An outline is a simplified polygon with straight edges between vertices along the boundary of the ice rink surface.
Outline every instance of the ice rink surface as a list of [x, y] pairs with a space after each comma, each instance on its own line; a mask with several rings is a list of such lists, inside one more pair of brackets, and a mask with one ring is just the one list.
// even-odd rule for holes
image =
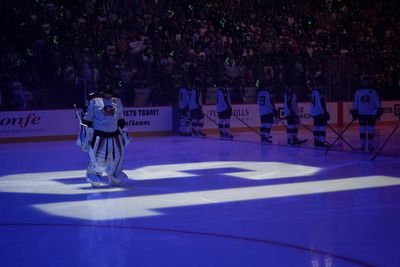
[[[253, 132], [237, 132], [233, 141], [221, 140], [214, 135], [204, 139], [189, 137], [150, 137], [134, 138], [125, 151], [125, 169], [129, 179], [119, 188], [92, 189], [84, 177], [89, 157], [72, 141], [0, 144], [0, 266], [114, 266], [216, 266], [296, 266], [324, 267], [343, 266], [400, 266], [400, 129], [396, 132], [381, 154], [373, 162], [371, 153], [353, 152], [340, 140], [329, 153], [313, 147], [311, 134], [302, 127], [299, 137], [310, 139], [303, 147], [287, 147], [285, 132], [272, 130], [274, 145], [260, 145], [259, 137]], [[376, 143], [378, 148], [392, 131], [393, 126], [381, 126], [376, 133]], [[355, 126], [343, 135], [353, 147], [358, 147], [358, 132]], [[336, 135], [328, 129], [328, 141], [333, 142]]]

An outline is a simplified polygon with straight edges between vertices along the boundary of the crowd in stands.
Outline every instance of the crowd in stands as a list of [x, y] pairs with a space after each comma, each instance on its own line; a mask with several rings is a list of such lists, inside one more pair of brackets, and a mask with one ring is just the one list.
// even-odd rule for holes
[[112, 86], [127, 106], [135, 104], [135, 88], [146, 88], [152, 90], [149, 105], [166, 105], [175, 103], [177, 89], [184, 76], [195, 82], [206, 92], [219, 76], [229, 76], [233, 90], [232, 99], [235, 103], [243, 102], [243, 88], [254, 86], [257, 79], [264, 78], [272, 80], [279, 99], [288, 83], [296, 83], [300, 89], [300, 99], [307, 100], [306, 81], [311, 80], [317, 75], [324, 75], [330, 100], [350, 100], [361, 74], [369, 74], [382, 98], [400, 98], [400, 33], [399, 6], [395, 0], [220, 0], [79, 0], [75, 1], [59, 0], [3, 0], [1, 11], [2, 30], [0, 38], [0, 89], [1, 109], [57, 108], [70, 107], [75, 103], [82, 106], [88, 92]]

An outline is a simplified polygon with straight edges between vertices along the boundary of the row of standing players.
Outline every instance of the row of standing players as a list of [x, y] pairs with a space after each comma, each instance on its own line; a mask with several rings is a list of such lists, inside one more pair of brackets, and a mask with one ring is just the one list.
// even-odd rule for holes
[[[179, 134], [183, 136], [196, 136], [205, 137], [206, 135], [203, 130], [204, 124], [204, 114], [199, 100], [200, 98], [200, 91], [194, 86], [188, 87], [186, 81], [181, 87], [179, 91], [179, 117], [180, 115], [179, 124]], [[220, 137], [223, 138], [233, 139], [233, 135], [230, 132], [230, 122], [232, 114], [232, 108], [231, 106], [228, 92], [225, 86], [225, 81], [216, 89], [216, 110], [218, 114], [218, 125]]]
[[[119, 186], [126, 177], [123, 167], [124, 148], [129, 141], [127, 133], [124, 128], [125, 124], [123, 112], [123, 106], [121, 100], [113, 94], [112, 90], [105, 91], [92, 96], [83, 117], [79, 117], [81, 128], [78, 137], [77, 144], [89, 154], [90, 162], [87, 170], [86, 177], [93, 187], [100, 187], [104, 184], [112, 186]], [[373, 150], [374, 129], [376, 120], [382, 115], [379, 98], [375, 90], [370, 88], [370, 80], [365, 76], [362, 80], [363, 87], [356, 91], [352, 112], [353, 120], [359, 119], [360, 129], [361, 150], [365, 150], [368, 138], [368, 150]], [[179, 98], [180, 116], [180, 134], [185, 135], [192, 135], [205, 136], [203, 129], [204, 114], [199, 101], [199, 91], [193, 87], [189, 92], [185, 85], [180, 90]], [[257, 85], [258, 89], [257, 102], [259, 106], [261, 122], [260, 130], [263, 142], [272, 143], [271, 136], [271, 128], [274, 120], [279, 119], [273, 100], [272, 87], [268, 82], [259, 81]], [[325, 139], [325, 131], [329, 117], [326, 107], [326, 100], [325, 95], [317, 79], [314, 84], [310, 86], [312, 98], [311, 113], [314, 120], [314, 126], [313, 133], [316, 146], [327, 146]], [[230, 104], [228, 92], [226, 88], [226, 82], [221, 82], [216, 92], [216, 110], [218, 114], [218, 124], [220, 136], [224, 138], [234, 138], [230, 132], [230, 121], [232, 114], [232, 108]], [[297, 110], [296, 92], [294, 87], [288, 87], [284, 97], [285, 102], [284, 115], [287, 121], [287, 130], [288, 142], [291, 146], [304, 142], [297, 138], [298, 128], [300, 122]], [[107, 174], [108, 182], [104, 183], [102, 175]]]
[[[365, 151], [367, 147], [369, 151], [374, 151], [374, 135], [376, 122], [382, 114], [381, 104], [378, 96], [376, 92], [372, 87], [368, 76], [363, 76], [361, 80], [362, 86], [355, 93], [351, 114], [354, 121], [359, 120], [360, 148], [361, 151]], [[184, 83], [179, 92], [179, 101], [180, 117], [179, 134], [185, 136], [206, 136], [203, 130], [204, 120], [204, 116], [200, 102], [199, 104], [200, 92], [194, 85], [190, 88]], [[330, 116], [326, 106], [326, 95], [320, 80], [318, 78], [313, 81], [308, 81], [307, 85], [311, 92], [311, 108], [310, 112], [313, 119], [313, 129], [314, 145], [317, 147], [324, 147], [329, 148], [330, 144], [326, 142], [326, 130]], [[272, 143], [271, 129], [273, 124], [278, 122], [280, 118], [274, 103], [273, 88], [272, 84], [267, 81], [258, 80], [256, 86], [258, 88], [257, 97], [257, 103], [259, 107], [260, 117], [260, 128], [261, 142], [266, 143]], [[286, 90], [284, 97], [284, 117], [287, 121], [287, 141], [289, 145], [298, 145], [307, 141], [298, 139], [298, 130], [300, 122], [297, 105], [296, 90], [296, 86], [289, 86]], [[230, 122], [232, 114], [232, 108], [230, 103], [228, 91], [226, 88], [226, 81], [222, 81], [216, 90], [216, 109], [218, 116], [218, 125], [220, 137], [232, 139], [233, 137], [230, 131]]]

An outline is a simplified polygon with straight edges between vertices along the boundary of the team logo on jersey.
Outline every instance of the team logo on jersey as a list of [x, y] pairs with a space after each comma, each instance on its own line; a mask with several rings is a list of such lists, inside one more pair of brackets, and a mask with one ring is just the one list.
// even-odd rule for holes
[[371, 98], [369, 95], [363, 95], [360, 99], [361, 103], [369, 103]]
[[106, 105], [108, 106], [104, 106], [104, 109], [103, 107], [102, 111], [105, 116], [113, 116], [115, 113], [115, 108], [111, 105]]

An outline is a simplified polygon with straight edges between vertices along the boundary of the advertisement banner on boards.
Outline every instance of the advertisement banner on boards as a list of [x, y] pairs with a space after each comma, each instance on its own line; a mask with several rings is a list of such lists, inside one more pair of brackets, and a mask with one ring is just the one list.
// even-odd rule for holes
[[[234, 115], [231, 119], [231, 128], [235, 128], [248, 127], [242, 122], [245, 122], [252, 127], [259, 127], [260, 125], [259, 107], [255, 104], [245, 104], [241, 105], [232, 105]], [[208, 105], [203, 107], [203, 111], [206, 116], [204, 120], [204, 128], [214, 128], [218, 122], [218, 116], [214, 106]], [[312, 125], [313, 121], [310, 113], [311, 105], [310, 103], [298, 103], [298, 114], [301, 122], [308, 125]], [[337, 123], [337, 103], [327, 103], [327, 109], [330, 114], [331, 119], [328, 123]], [[279, 115], [281, 119], [284, 119], [283, 103], [276, 103], [276, 107]], [[212, 123], [211, 119], [214, 121]], [[239, 119], [235, 118], [238, 117]]]
[[0, 138], [2, 138], [44, 136], [55, 136], [76, 134], [79, 129], [79, 123], [77, 118], [76, 118], [74, 110], [50, 110], [42, 111], [36, 110], [34, 111], [24, 111], [0, 112]]
[[[78, 133], [79, 129], [79, 123], [74, 110], [37, 110], [33, 111], [20, 111], [0, 112], [0, 138], [56, 136], [74, 135]], [[172, 107], [142, 107], [140, 108], [125, 108], [124, 112], [127, 128], [129, 132], [172, 131]]]
[[151, 107], [129, 108], [125, 108], [124, 113], [126, 125], [128, 132], [141, 132], [164, 131], [172, 131], [172, 107], [166, 106], [164, 107]]

